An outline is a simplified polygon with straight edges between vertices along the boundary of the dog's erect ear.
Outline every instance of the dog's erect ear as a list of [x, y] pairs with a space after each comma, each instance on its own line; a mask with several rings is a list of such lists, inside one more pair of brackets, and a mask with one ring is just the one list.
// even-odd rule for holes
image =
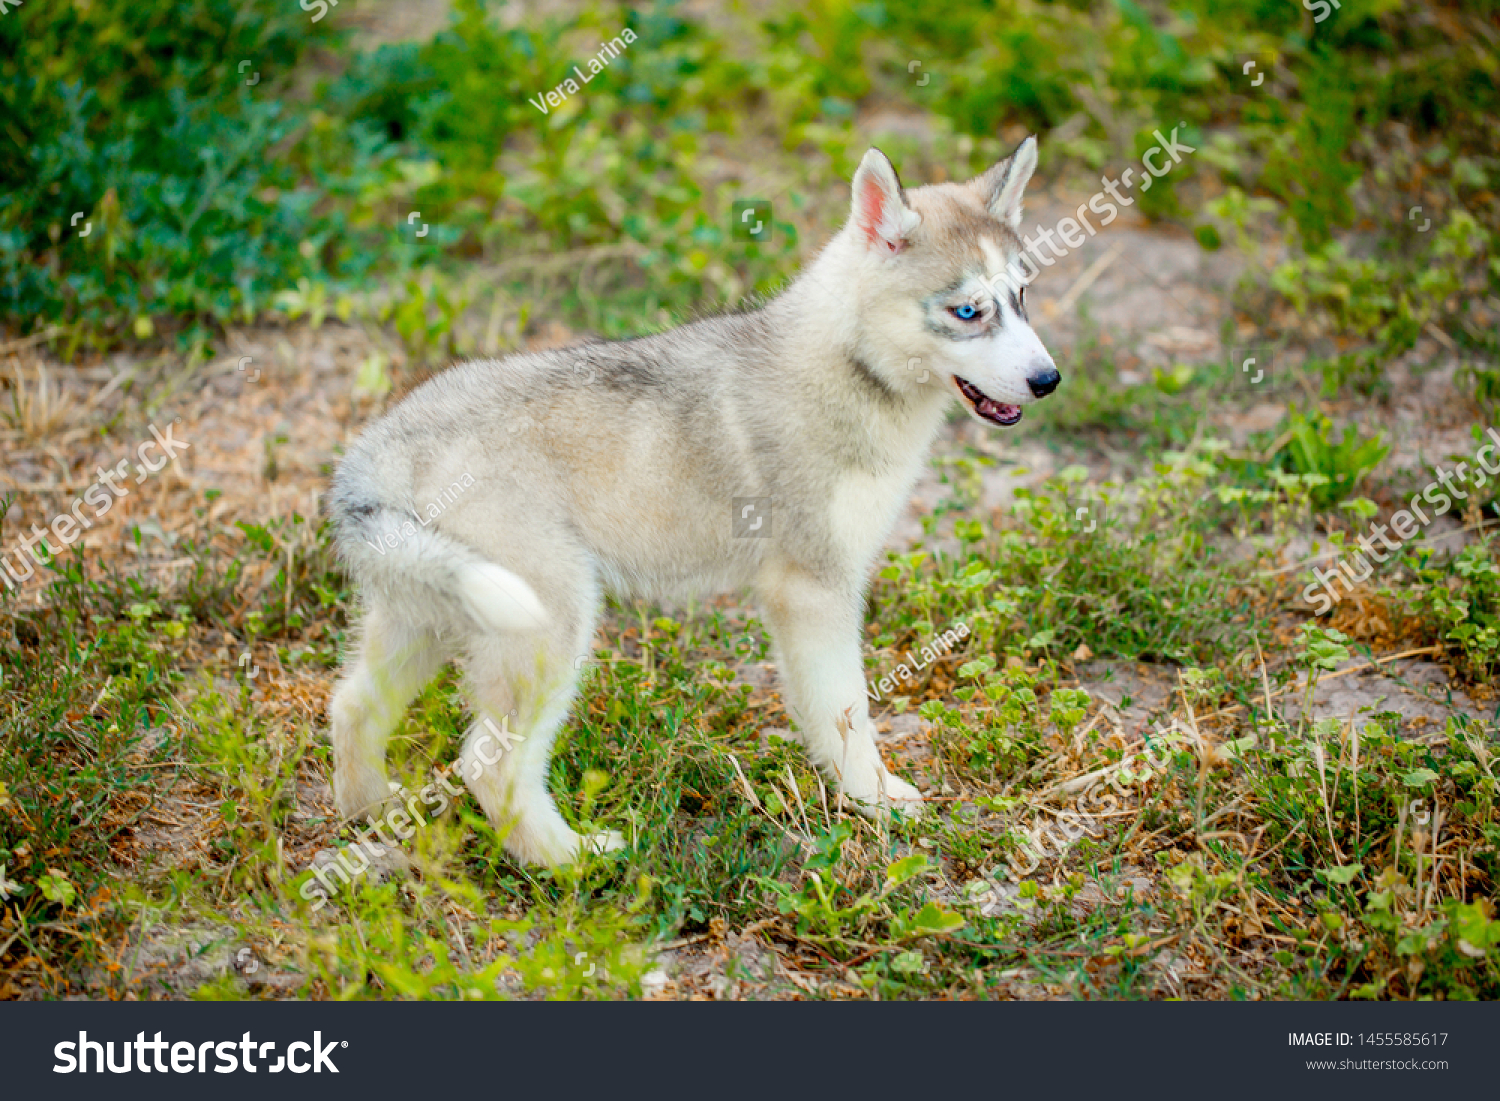
[[1014, 230], [1018, 230], [1021, 224], [1023, 192], [1037, 165], [1036, 138], [1032, 136], [1026, 139], [1009, 158], [998, 162], [971, 183], [979, 192], [992, 216], [1008, 225]]
[[889, 255], [900, 252], [908, 242], [909, 234], [921, 221], [920, 216], [906, 205], [904, 193], [891, 161], [881, 152], [872, 147], [865, 154], [853, 178], [852, 221], [867, 245]]

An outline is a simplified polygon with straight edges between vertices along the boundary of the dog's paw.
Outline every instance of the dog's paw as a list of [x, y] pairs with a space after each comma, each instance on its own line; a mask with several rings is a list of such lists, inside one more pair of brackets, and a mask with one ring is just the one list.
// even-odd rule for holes
[[554, 866], [579, 863], [586, 855], [600, 855], [625, 849], [628, 845], [623, 835], [616, 831], [606, 831], [590, 834], [579, 834], [569, 829], [567, 838], [559, 839], [552, 849], [544, 863]]
[[586, 854], [602, 854], [627, 848], [625, 838], [618, 832], [608, 831], [582, 836], [565, 825], [559, 817], [546, 816], [541, 823], [524, 823], [511, 830], [504, 846], [510, 854], [524, 863], [556, 867], [577, 863]]
[[604, 831], [596, 834], [579, 836], [579, 853], [589, 852], [595, 854], [602, 854], [622, 850], [628, 847], [626, 840], [622, 834], [617, 831]]
[[336, 768], [333, 777], [335, 804], [342, 818], [348, 821], [358, 821], [370, 815], [379, 816], [399, 788], [397, 784], [388, 781], [382, 771], [371, 770], [341, 769]]
[[888, 772], [883, 775], [882, 791], [886, 805], [911, 817], [919, 816], [924, 808], [924, 797], [917, 787]]
[[325, 894], [337, 894], [341, 885], [346, 886], [363, 876], [376, 884], [404, 876], [411, 870], [411, 862], [404, 852], [398, 848], [375, 841], [363, 840], [341, 848], [317, 850], [313, 855], [311, 865], [326, 888]]
[[919, 818], [924, 812], [923, 796], [917, 788], [889, 772], [884, 769], [868, 791], [846, 790], [845, 794], [853, 801], [860, 812], [871, 818], [883, 817], [893, 810], [908, 819]]

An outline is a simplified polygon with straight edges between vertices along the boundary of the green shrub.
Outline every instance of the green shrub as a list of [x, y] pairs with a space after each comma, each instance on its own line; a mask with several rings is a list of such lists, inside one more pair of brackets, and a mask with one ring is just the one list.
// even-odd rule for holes
[[50, 321], [83, 322], [91, 329], [117, 330], [133, 320], [139, 335], [150, 335], [150, 315], [221, 319], [255, 312], [282, 281], [318, 268], [317, 192], [305, 187], [276, 150], [300, 123], [300, 113], [266, 94], [278, 69], [288, 70], [321, 32], [293, 4], [200, 0], [158, 9], [117, 0], [98, 0], [87, 6], [36, 4], [23, 6], [0, 21], [0, 106], [7, 122], [0, 130], [0, 320], [28, 328]]

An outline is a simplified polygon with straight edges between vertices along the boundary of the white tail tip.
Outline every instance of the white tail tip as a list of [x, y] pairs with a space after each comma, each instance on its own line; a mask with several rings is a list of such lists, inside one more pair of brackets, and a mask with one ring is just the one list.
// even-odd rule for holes
[[498, 631], [510, 632], [535, 630], [545, 625], [547, 617], [541, 603], [529, 585], [517, 575], [494, 563], [480, 562], [463, 565], [459, 571], [459, 589], [467, 609], [482, 625]]

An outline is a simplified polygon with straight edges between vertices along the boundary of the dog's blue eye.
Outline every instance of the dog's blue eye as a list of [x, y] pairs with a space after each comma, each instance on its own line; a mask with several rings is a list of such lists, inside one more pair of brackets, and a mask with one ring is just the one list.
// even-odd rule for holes
[[953, 310], [958, 319], [969, 320], [977, 316], [978, 312], [973, 305], [966, 303]]

